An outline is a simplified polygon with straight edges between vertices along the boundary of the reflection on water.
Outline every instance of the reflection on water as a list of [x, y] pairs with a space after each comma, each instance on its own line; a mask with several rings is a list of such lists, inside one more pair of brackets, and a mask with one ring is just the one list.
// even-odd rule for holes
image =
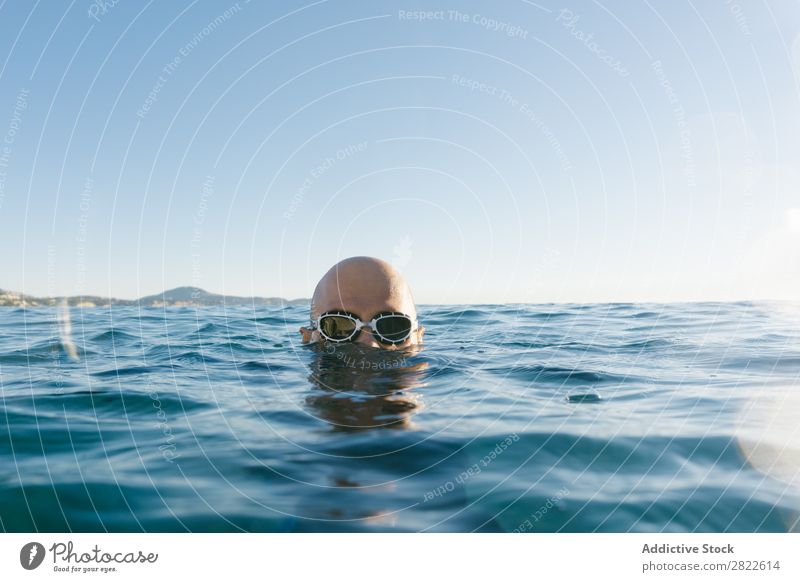
[[[429, 363], [415, 358], [421, 351], [418, 347], [400, 351], [388, 351], [352, 344], [335, 345], [328, 343], [309, 346], [312, 353], [309, 369], [310, 394], [305, 400], [314, 416], [328, 425], [334, 433], [355, 433], [375, 429], [409, 429], [418, 428], [411, 419], [423, 409], [423, 400], [418, 390], [425, 386], [424, 375]], [[297, 514], [323, 525], [323, 530], [333, 524], [359, 523], [362, 528], [393, 528], [396, 524], [398, 509], [393, 501], [398, 494], [396, 481], [376, 482], [370, 473], [376, 456], [389, 459], [397, 455], [392, 449], [381, 449], [372, 454], [350, 454], [345, 450], [337, 450], [334, 454], [336, 460], [324, 477], [324, 486], [317, 488], [298, 501]], [[307, 523], [302, 529], [310, 529]]]
[[313, 409], [316, 416], [330, 425], [333, 430], [346, 431], [380, 428], [409, 429], [414, 427], [411, 418], [423, 408], [421, 395], [413, 390], [424, 386], [424, 371], [428, 366], [427, 362], [414, 360], [414, 356], [420, 352], [418, 348], [401, 351], [388, 351], [351, 344], [336, 346], [332, 344], [320, 344], [311, 347], [315, 352], [310, 365], [309, 381], [314, 385], [315, 393], [307, 397], [306, 401]]

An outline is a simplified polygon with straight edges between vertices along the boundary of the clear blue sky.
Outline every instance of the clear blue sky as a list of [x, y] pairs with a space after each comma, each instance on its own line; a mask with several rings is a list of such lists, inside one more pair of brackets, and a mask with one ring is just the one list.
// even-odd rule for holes
[[58, 2], [0, 1], [0, 287], [38, 295], [87, 293], [132, 298], [187, 283], [230, 294], [308, 297], [317, 279], [334, 262], [349, 255], [375, 255], [394, 262], [408, 276], [419, 302], [624, 301], [800, 297], [800, 5], [796, 1], [744, 2], [472, 2], [468, 1], [158, 2], [123, 0]]

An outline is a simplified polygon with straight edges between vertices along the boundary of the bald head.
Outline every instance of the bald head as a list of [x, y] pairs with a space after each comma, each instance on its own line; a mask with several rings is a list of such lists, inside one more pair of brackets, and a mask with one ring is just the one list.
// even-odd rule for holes
[[[377, 314], [390, 311], [401, 312], [416, 320], [416, 310], [410, 288], [401, 273], [387, 262], [376, 258], [359, 256], [343, 260], [329, 269], [316, 286], [311, 303], [311, 318], [316, 319], [319, 315], [329, 311], [341, 310], [354, 314], [363, 321], [369, 321]], [[362, 333], [358, 342], [378, 345], [370, 336]], [[304, 340], [309, 341], [319, 339], [309, 337], [304, 332]], [[416, 343], [416, 337], [412, 336], [408, 343]]]
[[352, 257], [339, 262], [328, 270], [316, 286], [311, 305], [311, 313], [314, 318], [324, 312], [338, 309], [350, 312], [366, 320], [381, 312], [388, 311], [401, 311], [415, 318], [416, 312], [410, 288], [401, 274], [390, 264], [380, 259], [369, 257]]

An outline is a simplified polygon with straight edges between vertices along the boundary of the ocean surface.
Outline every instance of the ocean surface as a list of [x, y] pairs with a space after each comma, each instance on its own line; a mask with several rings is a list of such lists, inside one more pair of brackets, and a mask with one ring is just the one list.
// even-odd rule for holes
[[0, 531], [220, 532], [224, 531], [689, 532], [798, 531], [800, 487], [800, 303], [745, 303], [422, 306], [419, 317], [426, 328], [424, 348], [415, 354], [301, 344], [297, 328], [307, 321], [307, 307], [158, 308], [2, 309], [0, 319]]

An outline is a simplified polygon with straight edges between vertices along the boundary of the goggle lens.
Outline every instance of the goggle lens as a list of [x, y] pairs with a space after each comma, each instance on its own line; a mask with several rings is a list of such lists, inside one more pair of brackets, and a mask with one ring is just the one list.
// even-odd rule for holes
[[375, 323], [375, 329], [378, 340], [389, 344], [401, 343], [409, 337], [411, 331], [412, 323], [408, 317], [401, 315], [387, 315], [377, 319]]
[[336, 341], [340, 341], [345, 340], [353, 336], [356, 330], [356, 322], [347, 317], [336, 315], [326, 315], [320, 318], [319, 324], [320, 332], [328, 339]]

